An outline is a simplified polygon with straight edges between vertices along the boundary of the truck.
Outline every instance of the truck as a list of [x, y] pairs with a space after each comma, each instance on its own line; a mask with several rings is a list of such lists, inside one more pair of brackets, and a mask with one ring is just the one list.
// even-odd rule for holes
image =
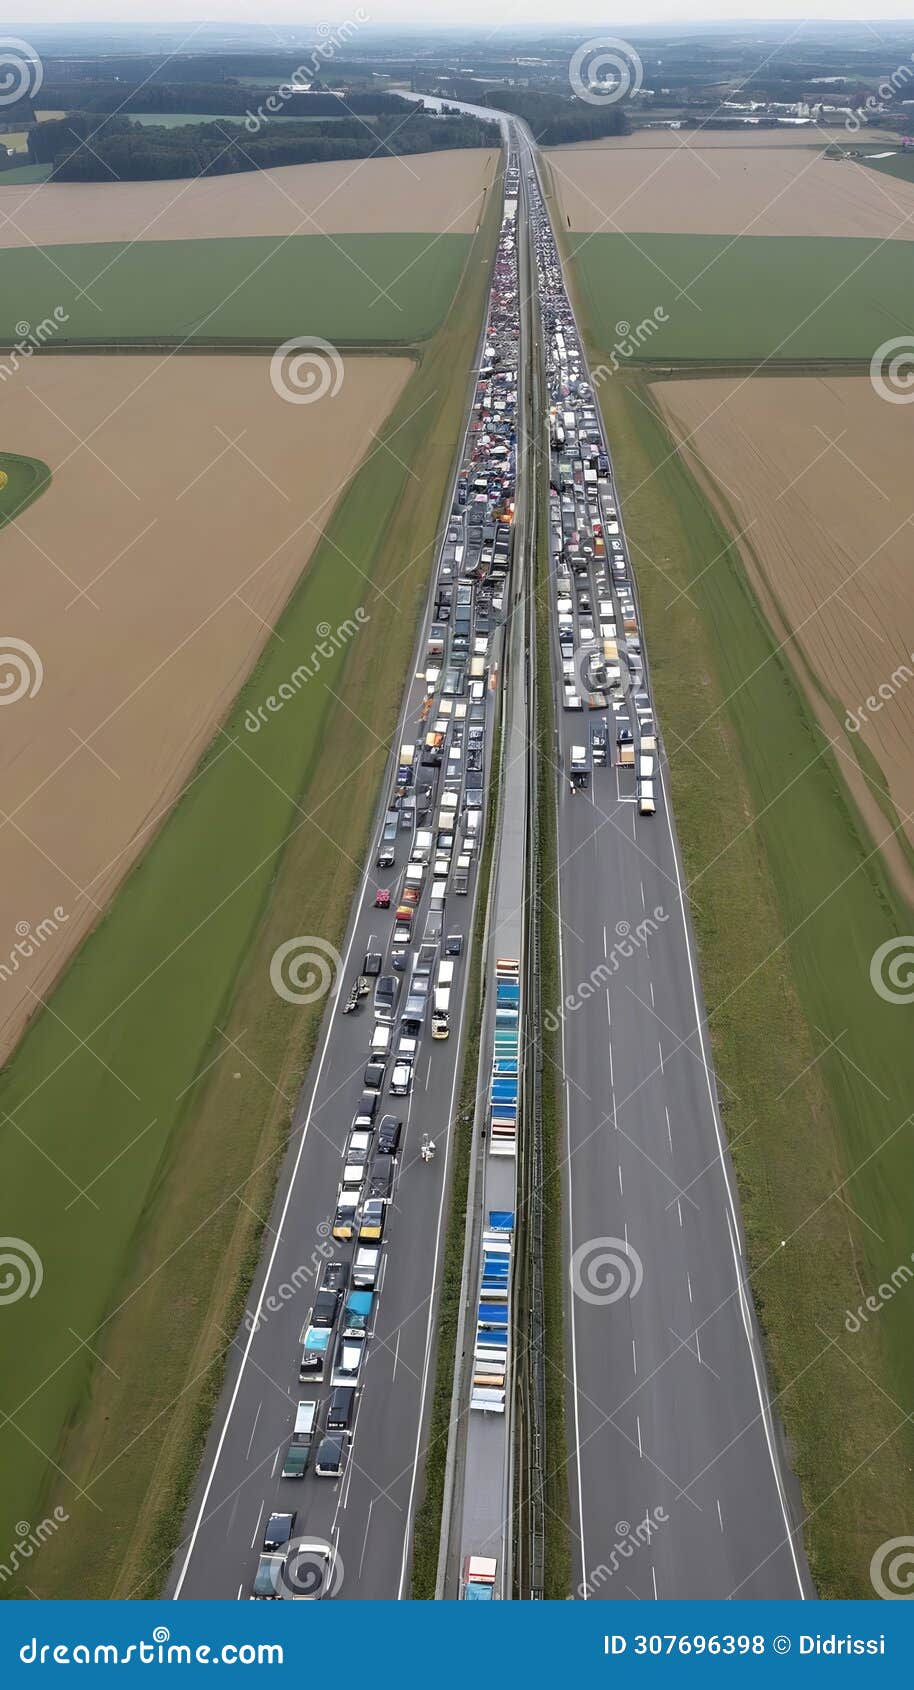
[[372, 1312], [374, 1300], [373, 1289], [361, 1289], [350, 1292], [345, 1305], [341, 1322], [342, 1337], [349, 1338], [363, 1336], [367, 1334]]
[[449, 1010], [450, 986], [435, 987], [431, 1029], [433, 1039], [442, 1040], [449, 1037]]
[[370, 1290], [375, 1290], [380, 1273], [381, 1251], [379, 1245], [358, 1245], [355, 1253], [352, 1270], [352, 1282], [355, 1287]]
[[639, 813], [643, 815], [654, 814], [656, 808], [654, 796], [654, 790], [652, 781], [642, 780], [639, 784], [638, 800], [639, 804]]
[[570, 769], [572, 785], [577, 789], [584, 790], [588, 788], [590, 780], [590, 760], [589, 749], [586, 744], [573, 744], [571, 750]]
[[432, 830], [425, 828], [419, 828], [416, 833], [410, 860], [411, 864], [425, 866], [428, 862], [431, 854], [433, 837]]
[[494, 1598], [497, 1573], [497, 1559], [475, 1555], [468, 1555], [464, 1558], [460, 1597], [466, 1600], [490, 1600]]
[[299, 1378], [301, 1382], [314, 1383], [323, 1381], [330, 1344], [331, 1329], [326, 1327], [319, 1328], [305, 1325], [301, 1335], [301, 1352], [299, 1362]]
[[294, 1479], [303, 1478], [309, 1462], [318, 1416], [318, 1402], [312, 1399], [298, 1401], [291, 1442], [285, 1457], [280, 1477], [286, 1479]]

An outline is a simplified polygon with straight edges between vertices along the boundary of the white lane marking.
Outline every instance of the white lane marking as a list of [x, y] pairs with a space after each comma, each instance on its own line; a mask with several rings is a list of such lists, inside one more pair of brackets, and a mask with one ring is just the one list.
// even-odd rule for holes
[[640, 1416], [636, 1416], [637, 1437], [638, 1443], [639, 1458], [643, 1459], [643, 1453], [642, 1438], [640, 1422]]
[[261, 1398], [258, 1404], [252, 1427], [246, 1454], [246, 1460], [250, 1459], [251, 1450], [256, 1430], [263, 1404], [263, 1399]]
[[277, 1447], [274, 1457], [271, 1469], [271, 1478], [275, 1477], [276, 1469], [279, 1462], [281, 1452], [281, 1448]]
[[610, 1074], [610, 1082], [611, 1090], [614, 1094], [614, 1070], [612, 1044], [610, 1040], [608, 1046]]
[[391, 1381], [392, 1382], [396, 1375], [397, 1365], [398, 1360], [401, 1331], [398, 1326], [397, 1332]]
[[665, 1105], [665, 1110], [666, 1122], [671, 1153], [673, 1150], [673, 1145], [669, 1109], [668, 1105]]
[[720, 1499], [718, 1497], [717, 1502], [717, 1509], [720, 1527], [722, 1534], [724, 1530]]
[[655, 1569], [652, 1564], [652, 1581], [653, 1585], [654, 1599], [658, 1600], [658, 1594], [656, 1574]]
[[239, 1584], [237, 1595], [236, 1599], [240, 1600], [242, 1596], [243, 1585]]
[[677, 1199], [677, 1209], [679, 1220], [680, 1227], [682, 1227], [683, 1223], [681, 1204], [681, 1201]]
[[655, 1005], [654, 987], [652, 979], [649, 983], [649, 987], [651, 1004], [652, 1010]]
[[603, 928], [604, 959], [607, 959], [608, 955], [608, 946], [606, 925], [604, 923]]
[[643, 879], [640, 883], [640, 891], [641, 895], [642, 907], [643, 911], [646, 910], [646, 902], [643, 881]]
[[618, 1164], [618, 1177], [619, 1181], [620, 1195], [624, 1197], [622, 1174], [621, 1163]]
[[687, 1271], [687, 1286], [690, 1303], [690, 1305], [693, 1301], [693, 1296], [690, 1275]]
[[252, 1550], [256, 1545], [259, 1533], [261, 1520], [263, 1515], [265, 1503], [262, 1500], [258, 1511], [257, 1519], [251, 1543]]
[[662, 1075], [664, 1072], [664, 1064], [662, 1046], [658, 1039], [658, 1046], [660, 1069]]
[[637, 1357], [635, 1340], [633, 1337], [632, 1341], [633, 1369], [636, 1376], [638, 1369], [637, 1366]]
[[728, 1224], [745, 1334], [749, 1347], [754, 1378], [765, 1430], [766, 1442], [776, 1484], [795, 1575], [801, 1599], [806, 1599], [802, 1576], [794, 1544], [793, 1531], [770, 1422], [770, 1406], [757, 1359], [755, 1332], [745, 1304], [743, 1283], [740, 1275], [739, 1258], [742, 1252], [739, 1240], [739, 1226], [735, 1203], [725, 1156], [721, 1128], [706, 1050], [685, 901], [664, 775], [661, 761], [658, 769], [675, 870], [696, 1022], [719, 1158], [729, 1205]]

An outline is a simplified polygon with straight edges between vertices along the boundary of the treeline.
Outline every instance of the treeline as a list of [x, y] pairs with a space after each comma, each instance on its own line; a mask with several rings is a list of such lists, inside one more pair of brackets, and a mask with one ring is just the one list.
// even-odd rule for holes
[[[46, 82], [67, 84], [70, 91], [64, 104], [74, 105], [74, 90], [92, 83], [148, 86], [169, 83], [231, 82], [240, 77], [259, 78], [267, 85], [287, 80], [300, 70], [310, 81], [319, 78], [322, 71], [336, 83], [370, 79], [371, 65], [342, 60], [338, 46], [331, 41], [316, 39], [313, 46], [280, 53], [223, 52], [214, 54], [103, 56], [79, 59], [44, 55]], [[54, 109], [46, 99], [42, 101], [47, 109]]]
[[236, 123], [186, 125], [170, 128], [137, 125], [122, 116], [101, 120], [87, 114], [74, 114], [63, 120], [48, 120], [33, 131], [44, 154], [42, 162], [52, 162], [54, 181], [82, 182], [154, 180], [229, 174], [288, 165], [498, 145], [501, 139], [496, 125], [465, 116], [440, 118], [416, 112], [407, 120], [378, 118], [370, 131], [359, 123], [306, 125], [289, 123], [267, 125], [254, 135]]
[[489, 89], [481, 99], [477, 90], [474, 103], [481, 104], [516, 115], [528, 124], [536, 140], [545, 147], [629, 133], [629, 126], [623, 101], [601, 106], [591, 105], [576, 98], [520, 89]]
[[[87, 82], [76, 88], [70, 83], [43, 84], [40, 103], [44, 109], [132, 115], [194, 113], [242, 116], [265, 105], [269, 99], [278, 100], [279, 83], [266, 83], [261, 87], [197, 81], [192, 83], [151, 84], [132, 88], [101, 82]], [[382, 92], [354, 91], [343, 99], [331, 93], [301, 91], [282, 96], [277, 110], [290, 117], [344, 117], [354, 112], [364, 116], [407, 111], [411, 104], [399, 96]]]

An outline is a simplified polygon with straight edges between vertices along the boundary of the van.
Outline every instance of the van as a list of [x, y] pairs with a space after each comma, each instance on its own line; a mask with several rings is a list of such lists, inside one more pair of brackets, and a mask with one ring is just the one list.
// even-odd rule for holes
[[399, 981], [395, 975], [385, 974], [377, 977], [374, 994], [374, 1012], [377, 1024], [393, 1021], [399, 992]]
[[639, 778], [643, 781], [652, 781], [654, 772], [654, 760], [652, 755], [642, 753], [639, 757], [638, 762], [638, 768]]
[[642, 781], [639, 790], [639, 813], [644, 814], [654, 814], [656, 809], [654, 798], [653, 785], [652, 781]]
[[431, 897], [431, 905], [432, 909], [443, 909], [446, 898], [446, 894], [447, 882], [446, 878], [437, 878], [432, 882]]
[[343, 1434], [336, 1432], [325, 1435], [319, 1446], [315, 1466], [316, 1476], [338, 1479], [342, 1474], [345, 1462], [345, 1438]]
[[[391, 1028], [389, 1023], [379, 1021], [375, 1023], [371, 1037], [370, 1050], [371, 1056], [376, 1059], [386, 1058], [389, 1052]], [[391, 1016], [393, 1013], [393, 1007], [391, 1003]]]
[[355, 1409], [356, 1391], [355, 1386], [339, 1386], [333, 1388], [330, 1395], [327, 1420], [327, 1431], [351, 1432]]
[[386, 1155], [378, 1155], [372, 1164], [369, 1179], [369, 1197], [389, 1201], [392, 1195], [395, 1165], [393, 1157]]

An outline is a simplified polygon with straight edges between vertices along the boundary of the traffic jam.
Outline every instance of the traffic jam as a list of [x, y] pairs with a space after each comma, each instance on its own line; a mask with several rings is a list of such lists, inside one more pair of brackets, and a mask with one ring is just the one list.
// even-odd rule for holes
[[645, 675], [641, 634], [614, 481], [601, 421], [562, 274], [555, 240], [534, 173], [530, 174], [530, 194], [548, 385], [550, 444], [549, 528], [551, 581], [564, 711], [581, 719], [567, 754], [565, 770], [572, 793], [590, 788], [593, 770], [614, 767], [617, 800], [636, 804], [641, 816], [656, 813], [658, 736]]
[[[511, 158], [506, 168], [504, 218], [497, 244], [486, 325], [463, 451], [437, 561], [420, 667], [410, 695], [381, 827], [364, 893], [375, 927], [356, 976], [340, 995], [338, 1014], [366, 1019], [365, 1061], [359, 1101], [346, 1136], [337, 1192], [330, 1202], [332, 1251], [300, 1336], [297, 1401], [292, 1432], [280, 1469], [283, 1482], [342, 1481], [352, 1454], [364, 1368], [378, 1314], [387, 1252], [393, 1248], [398, 1215], [396, 1195], [420, 1053], [429, 1054], [429, 1081], [435, 1049], [451, 1035], [455, 1004], [463, 1000], [467, 937], [483, 840], [488, 717], [495, 698], [498, 653], [512, 554], [516, 459], [519, 312], [516, 240], [518, 169]], [[271, 1511], [262, 1538], [251, 1597], [313, 1599], [333, 1594], [332, 1545], [300, 1536], [307, 1513], [307, 1490], [303, 1507]], [[418, 1154], [427, 1163], [437, 1155], [434, 1136], [424, 1132]]]

